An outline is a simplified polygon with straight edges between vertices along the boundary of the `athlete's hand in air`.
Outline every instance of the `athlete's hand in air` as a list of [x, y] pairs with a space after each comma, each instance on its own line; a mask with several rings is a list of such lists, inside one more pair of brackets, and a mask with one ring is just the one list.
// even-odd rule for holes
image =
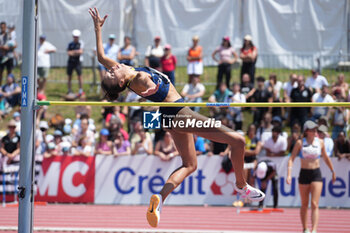
[[96, 7], [92, 8], [94, 9], [90, 8], [89, 7], [89, 12], [94, 22], [95, 28], [96, 29], [101, 28], [103, 25], [105, 21], [108, 16], [109, 15], [105, 15], [102, 19], [100, 16], [98, 11]]
[[159, 82], [155, 87], [147, 89], [146, 91], [142, 92], [141, 93], [143, 97], [149, 96], [154, 94], [158, 91], [159, 87]]

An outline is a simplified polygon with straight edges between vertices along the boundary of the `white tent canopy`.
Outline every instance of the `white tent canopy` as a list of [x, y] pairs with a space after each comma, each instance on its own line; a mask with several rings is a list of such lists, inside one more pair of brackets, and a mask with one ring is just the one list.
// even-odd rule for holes
[[[321, 56], [329, 58], [323, 60], [325, 64], [337, 63], [339, 52], [348, 53], [348, 10], [349, 2], [345, 0], [332, 1], [328, 0], [311, 1], [307, 0], [280, 1], [238, 0], [175, 0], [171, 1], [153, 0], [77, 0], [73, 1], [65, 0], [39, 0], [39, 21], [38, 28], [39, 34], [45, 34], [48, 40], [56, 46], [61, 53], [55, 55], [53, 64], [62, 66], [66, 65], [66, 47], [72, 39], [71, 33], [74, 28], [82, 31], [81, 38], [84, 42], [86, 55], [91, 53], [95, 46], [94, 32], [88, 8], [94, 6], [98, 7], [101, 13], [110, 15], [103, 29], [103, 36], [106, 40], [109, 33], [117, 34], [116, 42], [121, 46], [125, 35], [131, 36], [134, 44], [142, 57], [148, 45], [152, 44], [154, 36], [161, 36], [163, 44], [168, 43], [172, 45], [173, 53], [178, 56], [181, 66], [186, 64], [185, 57], [193, 35], [199, 35], [205, 57], [204, 62], [208, 65], [214, 64], [210, 56], [212, 52], [221, 42], [222, 36], [229, 36], [234, 47], [238, 51], [242, 44], [242, 39], [245, 34], [251, 34], [254, 42], [259, 52], [258, 66], [263, 67], [309, 68], [315, 66], [316, 58]], [[22, 33], [22, 10], [23, 0], [16, 0], [10, 1], [0, 0], [0, 21], [15, 23], [20, 53], [22, 41], [26, 37]], [[89, 59], [85, 59], [84, 65], [90, 65]]]

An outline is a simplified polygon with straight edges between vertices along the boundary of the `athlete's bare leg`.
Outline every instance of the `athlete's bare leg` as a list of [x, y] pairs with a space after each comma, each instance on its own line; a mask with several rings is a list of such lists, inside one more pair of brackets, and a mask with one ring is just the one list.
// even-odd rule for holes
[[300, 213], [300, 217], [302, 224], [303, 230], [306, 230], [307, 228], [307, 216], [309, 200], [310, 190], [311, 185], [305, 184], [299, 184], [299, 189], [301, 201]]
[[311, 213], [312, 227], [312, 231], [316, 231], [317, 229], [318, 224], [319, 220], [319, 200], [321, 195], [323, 183], [321, 182], [313, 182], [312, 181], [310, 190], [311, 192]]
[[169, 194], [177, 187], [181, 184], [184, 179], [196, 170], [197, 166], [197, 157], [194, 144], [193, 135], [189, 133], [181, 133], [171, 130], [168, 132], [170, 132], [176, 145], [178, 152], [182, 159], [182, 166], [177, 169], [172, 173], [168, 179], [160, 192], [163, 202]]
[[[244, 137], [225, 126], [222, 126], [218, 128], [213, 127], [209, 129], [200, 129], [178, 128], [173, 129], [178, 132], [192, 132], [197, 135], [202, 137], [216, 142], [223, 143], [227, 144], [231, 146], [231, 159], [235, 172], [236, 180], [236, 184], [238, 188], [242, 188], [247, 184], [245, 179], [243, 165], [244, 167], [244, 159], [245, 141]], [[181, 109], [179, 113], [180, 117], [177, 117], [173, 120], [184, 120], [190, 116], [195, 119], [201, 121], [206, 121], [208, 118], [191, 110], [191, 109], [186, 107]]]

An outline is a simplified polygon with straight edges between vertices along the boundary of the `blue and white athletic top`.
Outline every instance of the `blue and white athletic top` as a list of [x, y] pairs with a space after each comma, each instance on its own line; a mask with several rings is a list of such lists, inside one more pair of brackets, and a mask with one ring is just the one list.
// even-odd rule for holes
[[304, 139], [303, 137], [302, 146], [302, 147], [299, 153], [300, 158], [303, 159], [317, 159], [321, 157], [321, 146], [320, 139], [316, 137], [315, 137], [312, 143], [313, 144], [308, 144], [305, 137]]
[[[167, 77], [167, 76], [156, 70], [148, 67], [141, 67], [139, 68], [135, 68], [136, 71], [142, 71], [147, 73], [151, 75], [151, 78], [152, 80], [156, 85], [159, 84], [159, 88], [158, 88], [157, 92], [152, 95], [143, 97], [146, 98], [148, 100], [155, 102], [163, 102], [164, 100], [167, 96], [169, 91], [170, 81]], [[129, 86], [128, 88], [132, 90]]]

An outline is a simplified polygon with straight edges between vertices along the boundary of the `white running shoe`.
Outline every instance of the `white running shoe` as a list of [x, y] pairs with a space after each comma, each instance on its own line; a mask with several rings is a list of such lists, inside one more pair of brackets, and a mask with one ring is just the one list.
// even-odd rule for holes
[[236, 191], [242, 195], [242, 198], [247, 198], [252, 201], [261, 201], [265, 198], [265, 194], [261, 191], [260, 190], [253, 187], [248, 184], [246, 184], [246, 186], [241, 189], [240, 189], [237, 187], [235, 187]]
[[147, 218], [149, 225], [153, 227], [157, 227], [159, 223], [161, 210], [162, 208], [162, 196], [158, 194], [155, 194], [151, 196], [150, 203], [149, 207], [147, 211]]

